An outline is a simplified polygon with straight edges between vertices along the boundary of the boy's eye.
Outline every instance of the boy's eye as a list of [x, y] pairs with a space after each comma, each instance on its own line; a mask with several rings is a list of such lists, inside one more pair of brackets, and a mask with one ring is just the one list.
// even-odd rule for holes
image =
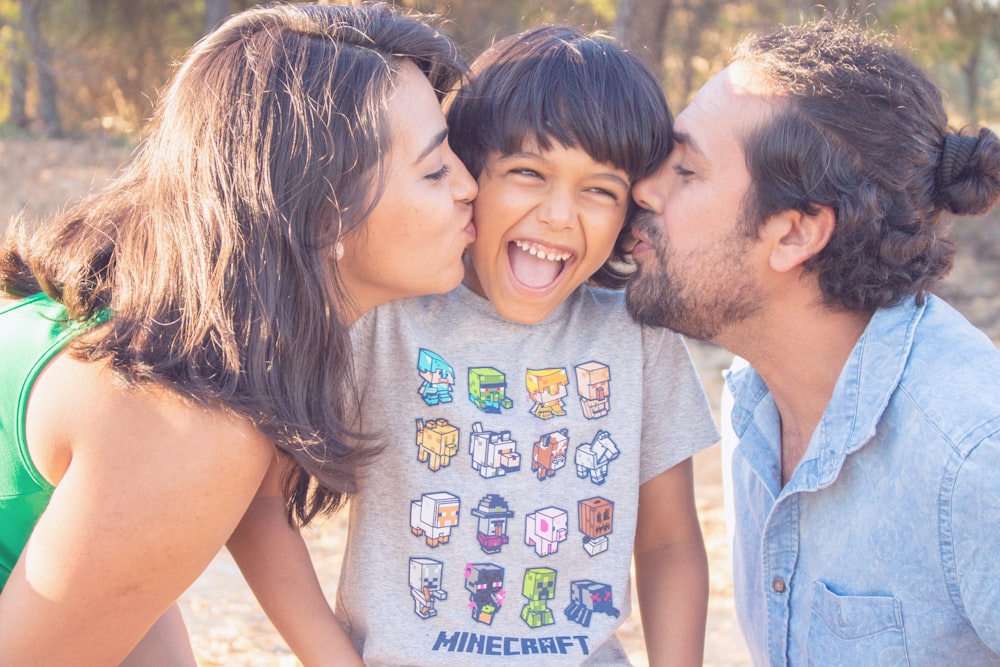
[[603, 188], [598, 187], [588, 188], [588, 191], [593, 193], [608, 197], [613, 201], [617, 203], [619, 200], [618, 194], [610, 190]]
[[427, 175], [427, 178], [434, 181], [439, 181], [444, 179], [451, 173], [451, 167], [447, 164], [445, 164], [437, 171]]
[[532, 169], [528, 168], [515, 168], [509, 172], [516, 175], [521, 175], [529, 177], [537, 178], [541, 178], [540, 173]]

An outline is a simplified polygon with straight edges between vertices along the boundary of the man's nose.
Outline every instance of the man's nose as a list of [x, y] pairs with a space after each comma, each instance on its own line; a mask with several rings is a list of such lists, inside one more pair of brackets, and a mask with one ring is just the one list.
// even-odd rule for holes
[[666, 196], [669, 186], [669, 167], [665, 162], [657, 171], [639, 180], [634, 184], [632, 194], [634, 200], [641, 208], [658, 213], [663, 213]]

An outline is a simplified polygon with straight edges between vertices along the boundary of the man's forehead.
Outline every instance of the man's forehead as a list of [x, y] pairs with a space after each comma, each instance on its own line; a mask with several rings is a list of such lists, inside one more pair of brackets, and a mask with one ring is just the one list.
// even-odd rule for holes
[[773, 113], [775, 98], [767, 93], [748, 63], [737, 61], [711, 78], [697, 94], [689, 106], [680, 113], [675, 122], [675, 140], [689, 152], [705, 156], [711, 153], [713, 144], [732, 141], [741, 141], [743, 137]]

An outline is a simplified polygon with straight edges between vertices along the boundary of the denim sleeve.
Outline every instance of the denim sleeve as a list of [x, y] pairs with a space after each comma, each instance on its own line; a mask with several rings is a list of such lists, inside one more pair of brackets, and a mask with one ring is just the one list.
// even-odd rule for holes
[[950, 500], [944, 497], [943, 530], [945, 563], [949, 562], [947, 544], [951, 542], [953, 559], [953, 596], [957, 587], [958, 601], [968, 620], [983, 642], [995, 653], [1000, 654], [1000, 527], [1000, 432], [994, 432], [978, 443], [955, 472]]

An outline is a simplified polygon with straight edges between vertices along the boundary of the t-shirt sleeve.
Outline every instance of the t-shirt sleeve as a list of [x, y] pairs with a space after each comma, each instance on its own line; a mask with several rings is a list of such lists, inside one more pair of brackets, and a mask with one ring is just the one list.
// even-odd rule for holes
[[644, 327], [642, 336], [644, 348], [642, 450], [640, 483], [644, 483], [700, 451], [718, 442], [719, 437], [702, 384], [683, 338], [677, 334], [665, 329]]
[[[380, 306], [362, 315], [349, 329], [351, 364], [350, 370], [351, 375], [348, 387], [352, 393], [351, 400], [348, 405], [355, 406], [354, 410], [359, 410], [360, 404], [366, 400], [366, 388], [370, 386], [370, 370], [373, 366], [374, 356], [379, 345], [379, 333], [378, 324], [380, 310], [385, 306]], [[358, 419], [361, 415], [355, 415]]]

